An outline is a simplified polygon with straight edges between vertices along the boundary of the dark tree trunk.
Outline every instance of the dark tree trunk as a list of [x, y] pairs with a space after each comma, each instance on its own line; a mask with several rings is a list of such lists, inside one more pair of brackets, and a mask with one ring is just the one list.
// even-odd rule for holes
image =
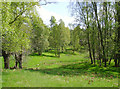
[[63, 52], [63, 45], [62, 47], [62, 54]]
[[18, 62], [19, 61], [16, 61], [14, 69], [15, 68], [17, 68]]
[[116, 44], [117, 46], [117, 54], [114, 55], [116, 55], [115, 62], [115, 64], [116, 68], [119, 64], [120, 60], [120, 1], [118, 2], [116, 2], [116, 6], [117, 6], [116, 10], [117, 12], [117, 16], [116, 20], [118, 21], [118, 24], [117, 33], [118, 31]]
[[6, 51], [2, 50], [2, 55], [4, 59], [4, 67], [5, 69], [9, 69], [10, 68], [9, 65], [9, 61], [10, 53], [6, 53]]
[[97, 21], [99, 33], [100, 33], [100, 36], [101, 40], [100, 38], [102, 48], [103, 56], [103, 60], [105, 60], [105, 68], [107, 66], [106, 63], [105, 50], [105, 48], [103, 42], [103, 36], [102, 32], [98, 18], [97, 11], [97, 6], [96, 2], [93, 2], [93, 6], [94, 8], [95, 14]]
[[118, 67], [120, 62], [120, 54], [116, 54], [114, 59], [115, 65], [115, 67]]
[[[103, 12], [104, 10], [103, 16], [104, 14], [106, 19], [104, 21], [105, 27], [104, 32], [103, 30], [104, 34], [104, 45], [105, 55], [105, 59], [102, 61], [106, 63], [107, 62], [108, 54], [108, 40], [107, 42], [108, 38], [108, 16], [107, 12], [108, 12], [107, 8], [108, 6], [107, 2], [104, 2], [103, 5]], [[103, 28], [104, 26], [104, 25], [102, 26]]]
[[93, 60], [92, 57], [90, 44], [89, 39], [89, 32], [88, 34], [88, 38], [87, 36], [88, 44], [89, 56], [91, 60], [91, 64], [93, 64]]
[[114, 59], [115, 63], [115, 67], [117, 67], [117, 59], [116, 58]]
[[95, 49], [93, 47], [93, 54], [94, 64], [95, 66]]
[[9, 56], [6, 55], [4, 58], [4, 67], [5, 69], [9, 69], [10, 68], [9, 65]]
[[118, 3], [118, 16], [117, 14], [118, 18], [118, 24], [119, 22], [118, 32], [118, 42], [117, 40], [118, 46], [118, 50], [119, 48], [118, 52], [118, 56], [117, 57], [118, 61], [118, 65], [119, 67], [120, 59], [120, 0]]
[[106, 37], [105, 42], [105, 64], [108, 60], [108, 40], [107, 42], [108, 38], [108, 3], [106, 2], [104, 2], [105, 6], [106, 17], [105, 22], [105, 30], [106, 34], [105, 32], [105, 39]]
[[14, 68], [16, 69], [19, 61], [19, 59], [16, 53], [15, 56], [15, 60], [16, 60]]
[[[98, 53], [99, 57], [98, 55], [100, 62], [100, 64], [99, 64], [101, 67], [101, 52], [100, 45], [100, 41], [99, 43], [98, 49]], [[99, 31], [98, 34], [98, 42], [100, 38], [99, 37]]]
[[118, 65], [118, 55], [116, 53], [114, 56], [115, 67], [119, 66]]
[[[87, 32], [88, 30], [87, 35], [88, 47], [89, 52], [89, 56], [91, 60], [91, 64], [93, 64], [92, 54], [91, 50], [91, 46], [90, 42], [89, 38], [90, 40], [89, 33], [90, 33], [89, 30], [89, 23], [88, 19], [89, 15], [88, 17], [88, 12], [86, 8], [87, 17], [87, 21], [85, 21], [85, 22], [87, 26]], [[85, 4], [88, 5], [88, 3]]]
[[101, 66], [101, 48], [99, 40], [100, 40], [99, 33], [98, 31], [98, 55], [100, 62], [99, 66]]
[[[95, 32], [94, 25], [95, 27], [94, 23], [96, 22], [93, 22], [93, 28], [92, 26], [93, 30], [92, 35], [92, 41], [93, 39], [92, 44], [92, 50], [93, 56], [94, 64], [95, 66], [95, 42], [94, 44], [95, 40]], [[92, 16], [93, 18], [93, 13]]]
[[17, 68], [19, 62], [19, 68], [22, 69], [22, 54], [15, 54], [16, 63], [15, 64], [14, 68]]
[[19, 54], [19, 68], [22, 69], [22, 54]]

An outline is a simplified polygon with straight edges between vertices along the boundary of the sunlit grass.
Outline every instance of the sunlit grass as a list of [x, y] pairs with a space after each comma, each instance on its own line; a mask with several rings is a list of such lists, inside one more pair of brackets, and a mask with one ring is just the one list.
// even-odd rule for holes
[[[21, 69], [7, 70], [3, 69], [3, 81], [2, 86], [5, 87], [117, 87], [118, 85], [118, 72], [117, 68], [109, 66], [107, 68], [91, 65], [89, 61], [88, 63], [88, 53], [77, 53], [77, 52], [74, 54], [62, 53], [60, 58], [54, 56], [54, 53], [48, 52], [42, 54], [42, 56], [38, 56], [37, 54], [34, 54], [25, 58], [24, 57], [23, 67], [22, 71]], [[14, 66], [14, 61], [11, 56], [12, 61], [11, 62], [11, 67]]]

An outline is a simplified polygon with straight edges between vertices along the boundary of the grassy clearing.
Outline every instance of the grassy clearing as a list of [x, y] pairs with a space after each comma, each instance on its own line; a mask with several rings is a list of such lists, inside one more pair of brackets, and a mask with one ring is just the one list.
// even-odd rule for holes
[[[76, 53], [74, 54], [62, 53], [60, 58], [54, 57], [54, 53], [52, 52], [47, 52], [42, 55], [43, 56], [37, 56], [39, 55], [35, 54], [29, 56], [24, 59], [23, 67], [25, 67], [21, 70], [22, 69], [7, 70], [3, 69], [2, 76], [3, 81], [2, 84], [3, 87], [118, 87], [118, 69], [114, 67], [109, 67], [111, 66], [105, 67], [107, 68], [101, 67], [101, 68], [97, 66], [91, 65], [88, 61], [87, 53]], [[14, 61], [11, 56], [12, 61], [10, 65], [11, 67], [14, 66]]]

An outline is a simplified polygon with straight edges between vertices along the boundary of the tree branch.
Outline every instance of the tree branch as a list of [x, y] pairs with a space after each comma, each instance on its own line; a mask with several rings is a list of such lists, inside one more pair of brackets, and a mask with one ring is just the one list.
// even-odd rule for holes
[[44, 1], [45, 3], [44, 4], [40, 4], [41, 6], [44, 5], [55, 3], [58, 3], [56, 2], [49, 2], [46, 0], [39, 0], [39, 2]]
[[23, 14], [26, 10], [22, 11], [19, 15], [17, 15], [13, 21], [9, 22], [9, 24], [11, 24], [15, 22], [18, 18], [19, 16]]

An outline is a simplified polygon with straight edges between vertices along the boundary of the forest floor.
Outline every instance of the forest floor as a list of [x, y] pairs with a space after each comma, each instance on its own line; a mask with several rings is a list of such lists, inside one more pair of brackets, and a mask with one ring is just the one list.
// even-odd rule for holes
[[[23, 65], [23, 69], [3, 69], [2, 72], [2, 87], [118, 87], [118, 68], [114, 67], [112, 67], [114, 64], [112, 61], [111, 66], [106, 67], [100, 67], [97, 65], [95, 66], [90, 64], [90, 59], [88, 59], [88, 53], [80, 52], [81, 53], [75, 52], [73, 55], [72, 53], [70, 54], [67, 52], [61, 53], [61, 57], [59, 58], [54, 56], [54, 54], [51, 50], [51, 52], [45, 52], [40, 56], [36, 54], [30, 55], [24, 58]], [[11, 57], [10, 66], [13, 67], [14, 65], [14, 61], [15, 61], [13, 57]], [[2, 56], [0, 59], [4, 60], [3, 59]]]

